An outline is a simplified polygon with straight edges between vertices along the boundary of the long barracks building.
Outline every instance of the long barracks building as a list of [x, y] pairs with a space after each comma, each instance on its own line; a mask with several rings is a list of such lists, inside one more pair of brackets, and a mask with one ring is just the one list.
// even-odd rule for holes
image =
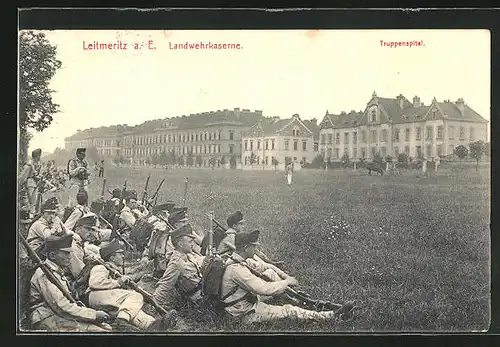
[[184, 156], [184, 160], [191, 150], [194, 157], [201, 156], [204, 166], [208, 166], [209, 159], [213, 157], [220, 163], [221, 158], [225, 156], [225, 163], [229, 162], [230, 157], [234, 155], [239, 164], [241, 160], [242, 133], [246, 132], [258, 121], [263, 118], [262, 111], [236, 108], [232, 110], [227, 109], [193, 114], [170, 118], [148, 121], [136, 126], [120, 125], [80, 130], [75, 134], [65, 139], [65, 149], [72, 151], [79, 147], [95, 147], [99, 155], [105, 157], [113, 157], [122, 156], [136, 163], [144, 163], [147, 158], [155, 155], [159, 155], [164, 151], [169, 152], [174, 151], [177, 157]]

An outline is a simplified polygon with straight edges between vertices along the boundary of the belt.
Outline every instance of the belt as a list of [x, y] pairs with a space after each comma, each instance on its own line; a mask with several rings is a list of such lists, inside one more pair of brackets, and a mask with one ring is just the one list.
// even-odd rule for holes
[[222, 307], [226, 308], [232, 306], [236, 305], [236, 304], [245, 300], [248, 300], [251, 304], [255, 304], [257, 301], [257, 296], [256, 296], [249, 292], [247, 292], [244, 296], [238, 299], [234, 300], [230, 302], [224, 302], [224, 301], [221, 303]]

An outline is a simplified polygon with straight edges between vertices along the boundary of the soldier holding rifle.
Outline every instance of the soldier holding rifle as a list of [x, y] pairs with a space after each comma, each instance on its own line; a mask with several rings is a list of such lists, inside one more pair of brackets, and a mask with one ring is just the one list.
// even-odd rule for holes
[[69, 283], [62, 270], [69, 265], [73, 239], [71, 233], [61, 236], [51, 236], [47, 238], [44, 250], [48, 259], [36, 270], [31, 280], [30, 305], [32, 329], [62, 332], [66, 331], [87, 332], [105, 332], [110, 329], [99, 324], [109, 319], [109, 315], [101, 310], [96, 310], [79, 305], [71, 296]]
[[87, 187], [89, 183], [89, 165], [86, 159], [86, 148], [78, 148], [76, 151], [76, 157], [70, 160], [67, 165], [67, 169], [70, 179], [70, 185], [68, 206], [73, 206], [75, 203], [74, 199], [75, 199], [77, 194], [80, 190], [84, 190], [88, 193]]

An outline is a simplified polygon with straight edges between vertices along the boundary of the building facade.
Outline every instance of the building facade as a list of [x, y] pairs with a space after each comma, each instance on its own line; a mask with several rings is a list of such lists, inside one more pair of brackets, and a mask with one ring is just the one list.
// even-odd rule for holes
[[239, 163], [241, 156], [241, 145], [242, 133], [249, 130], [257, 121], [263, 118], [262, 111], [236, 108], [232, 110], [220, 110], [149, 121], [133, 127], [124, 125], [79, 131], [72, 136], [65, 139], [65, 148], [71, 150], [81, 147], [95, 147], [99, 155], [113, 157], [120, 156], [135, 163], [142, 164], [154, 156], [160, 156], [162, 152], [174, 153], [177, 158], [182, 157], [186, 159], [190, 152], [194, 158], [199, 157], [203, 166], [208, 166], [212, 157], [219, 166], [223, 156], [226, 164], [233, 155]]
[[388, 98], [378, 97], [374, 92], [364, 111], [344, 113], [337, 115], [327, 113], [320, 124], [320, 153], [324, 156], [325, 160], [340, 161], [346, 152], [350, 159], [372, 159], [377, 152], [384, 158], [388, 155], [395, 158], [402, 152], [413, 158], [423, 157], [428, 160], [452, 154], [455, 147], [461, 145], [468, 147], [470, 143], [479, 140], [487, 141], [487, 121], [465, 103], [463, 99], [459, 99], [455, 102], [445, 101], [439, 102], [434, 98], [429, 106], [424, 105], [416, 95], [411, 102], [402, 95], [395, 98]]
[[319, 129], [315, 119], [306, 121], [302, 121], [299, 115], [295, 114], [290, 119], [279, 119], [279, 117], [264, 118], [255, 124], [244, 134], [242, 139], [243, 145], [241, 161], [244, 166], [252, 166], [273, 167], [274, 158], [280, 164], [284, 164], [287, 157], [297, 164], [301, 162], [306, 163], [310, 163], [318, 153], [318, 147]]

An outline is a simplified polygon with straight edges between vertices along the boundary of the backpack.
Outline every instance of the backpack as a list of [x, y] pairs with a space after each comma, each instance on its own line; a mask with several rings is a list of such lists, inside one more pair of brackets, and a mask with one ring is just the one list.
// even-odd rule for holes
[[145, 248], [154, 229], [154, 226], [144, 218], [140, 218], [142, 219], [138, 219], [130, 233], [130, 238], [136, 245], [138, 251], [142, 252]]
[[67, 207], [65, 208], [62, 220], [63, 224], [64, 223], [66, 222], [73, 212], [75, 208], [75, 206], [71, 206], [73, 207]]
[[71, 160], [68, 160], [67, 165], [67, 169], [66, 171], [70, 178], [71, 178], [71, 176], [69, 168], [70, 164], [73, 159], [69, 159]]
[[216, 255], [205, 261], [207, 262], [203, 272], [201, 282], [201, 293], [203, 300], [204, 306], [211, 309], [217, 313], [223, 312], [223, 308], [221, 299], [222, 279], [226, 269], [226, 262], [227, 258]]
[[[218, 227], [214, 230], [213, 235], [213, 246], [217, 249], [225, 236], [225, 231], [219, 227]], [[208, 241], [208, 235], [207, 235], [203, 238], [201, 246], [201, 251], [202, 255], [206, 255], [207, 251]]]
[[86, 264], [80, 272], [74, 282], [73, 288], [76, 301], [77, 300], [81, 300], [84, 298], [86, 290], [88, 289], [90, 275], [92, 268], [98, 264], [98, 262], [94, 260]]

